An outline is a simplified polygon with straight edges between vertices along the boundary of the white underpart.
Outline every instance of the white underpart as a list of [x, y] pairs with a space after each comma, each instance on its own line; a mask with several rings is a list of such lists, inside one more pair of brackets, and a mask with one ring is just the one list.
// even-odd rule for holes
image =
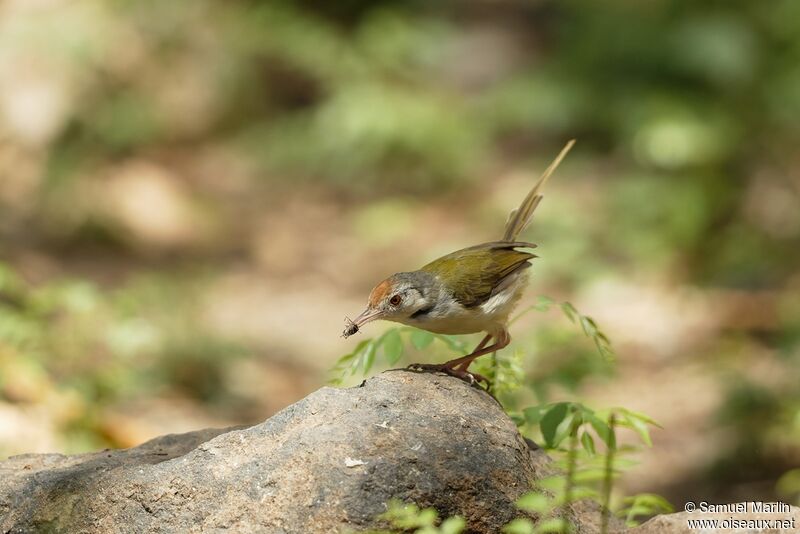
[[398, 321], [437, 333], [444, 334], [466, 334], [482, 332], [493, 334], [499, 334], [505, 330], [509, 316], [517, 305], [523, 293], [528, 281], [528, 274], [526, 269], [514, 274], [504, 283], [504, 287], [482, 304], [473, 308], [467, 308], [451, 298], [447, 298], [444, 305], [437, 307], [436, 313], [432, 313], [418, 319], [400, 320]]

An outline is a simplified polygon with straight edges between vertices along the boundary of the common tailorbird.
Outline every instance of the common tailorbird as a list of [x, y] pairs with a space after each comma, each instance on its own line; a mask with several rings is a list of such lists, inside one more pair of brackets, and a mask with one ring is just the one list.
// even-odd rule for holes
[[508, 330], [509, 316], [517, 305], [527, 285], [530, 260], [537, 256], [523, 249], [536, 248], [535, 244], [517, 240], [520, 233], [527, 227], [535, 210], [542, 198], [541, 190], [550, 176], [574, 144], [572, 139], [545, 171], [517, 209], [510, 213], [502, 239], [462, 249], [430, 262], [417, 271], [396, 273], [379, 283], [370, 293], [367, 308], [355, 319], [349, 322], [343, 334], [345, 338], [357, 332], [364, 324], [379, 319], [396, 322], [441, 334], [467, 334], [485, 332], [485, 336], [470, 354], [439, 364], [413, 364], [409, 367], [420, 370], [439, 371], [473, 382], [477, 380], [486, 381], [484, 377], [468, 371], [469, 366], [477, 357], [497, 351], [507, 346], [511, 339]]

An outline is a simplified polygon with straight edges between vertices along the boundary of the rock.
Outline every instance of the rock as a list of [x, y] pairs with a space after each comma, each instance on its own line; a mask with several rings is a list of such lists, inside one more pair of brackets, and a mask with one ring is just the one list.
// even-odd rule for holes
[[[697, 534], [698, 532], [741, 533], [761, 532], [765, 534], [788, 534], [800, 532], [800, 508], [779, 503], [768, 511], [760, 511], [755, 508], [753, 503], [736, 503], [719, 505], [719, 510], [712, 513], [697, 510], [691, 513], [683, 512], [657, 516], [637, 527], [630, 530], [630, 534]], [[691, 525], [688, 521], [697, 522]]]
[[[441, 518], [460, 514], [468, 523], [467, 532], [497, 534], [505, 523], [520, 515], [513, 502], [537, 480], [554, 472], [545, 453], [529, 446], [492, 397], [452, 377], [399, 371], [387, 372], [366, 381], [361, 387], [346, 389], [322, 388], [259, 425], [246, 428], [204, 431], [162, 437], [135, 448], [74, 456], [52, 455], [21, 455], [0, 463], [0, 533], [42, 532], [201, 532], [328, 533], [358, 531], [381, 526], [377, 518], [391, 498], [437, 508]], [[597, 532], [598, 509], [582, 502], [569, 510], [578, 532]]]

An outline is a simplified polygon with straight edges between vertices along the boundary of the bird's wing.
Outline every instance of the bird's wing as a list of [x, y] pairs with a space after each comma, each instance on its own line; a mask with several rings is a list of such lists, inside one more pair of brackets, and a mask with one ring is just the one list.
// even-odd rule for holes
[[495, 289], [511, 274], [530, 265], [527, 261], [536, 255], [515, 249], [519, 248], [535, 248], [535, 244], [520, 242], [490, 242], [457, 251], [435, 260], [422, 268], [422, 271], [428, 272], [443, 281], [455, 300], [466, 307], [474, 307], [483, 303], [491, 297]]

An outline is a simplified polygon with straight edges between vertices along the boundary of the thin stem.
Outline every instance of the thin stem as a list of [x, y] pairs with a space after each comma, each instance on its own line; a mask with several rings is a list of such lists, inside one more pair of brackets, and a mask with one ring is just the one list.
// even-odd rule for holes
[[570, 443], [567, 458], [567, 469], [564, 496], [564, 502], [562, 510], [562, 517], [565, 523], [569, 524], [568, 512], [572, 499], [572, 495], [574, 487], [574, 480], [577, 464], [578, 429], [580, 425], [576, 416], [571, 423], [570, 438]]
[[609, 435], [607, 442], [607, 447], [604, 470], [603, 491], [602, 495], [603, 499], [601, 511], [601, 534], [607, 534], [610, 511], [610, 501], [613, 482], [613, 467], [614, 455], [616, 451], [615, 426], [615, 414], [611, 413], [608, 420]]
[[498, 380], [497, 381], [499, 367], [497, 357], [497, 351], [491, 353], [491, 358], [492, 364], [491, 371], [490, 384], [488, 389], [489, 393], [493, 395], [496, 393]]

